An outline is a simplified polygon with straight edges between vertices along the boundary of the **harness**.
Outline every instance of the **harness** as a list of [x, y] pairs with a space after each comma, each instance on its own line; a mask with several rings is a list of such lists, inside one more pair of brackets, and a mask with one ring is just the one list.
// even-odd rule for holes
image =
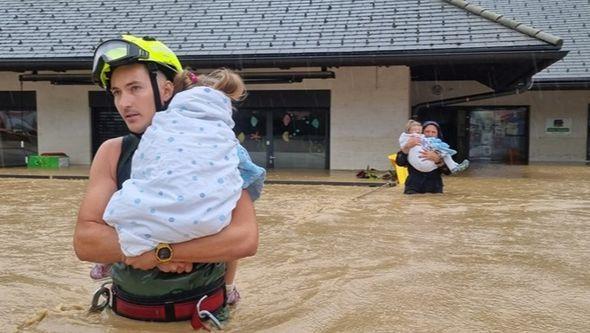
[[[132, 319], [146, 321], [166, 322], [191, 320], [192, 327], [197, 330], [202, 328], [209, 331], [208, 327], [204, 325], [203, 320], [209, 319], [220, 329], [221, 325], [215, 314], [221, 312], [226, 306], [226, 295], [224, 275], [203, 286], [180, 292], [175, 292], [160, 296], [141, 296], [127, 292], [120, 287], [115, 281], [109, 281], [102, 284], [96, 291], [93, 296], [89, 312], [99, 312], [108, 307], [118, 315]], [[132, 155], [136, 149], [141, 138], [134, 134], [129, 134], [123, 137], [122, 148], [117, 167], [117, 188], [121, 189], [123, 182], [130, 177]], [[163, 273], [164, 278], [175, 277], [174, 273]], [[166, 279], [166, 283], [174, 283], [173, 279]]]

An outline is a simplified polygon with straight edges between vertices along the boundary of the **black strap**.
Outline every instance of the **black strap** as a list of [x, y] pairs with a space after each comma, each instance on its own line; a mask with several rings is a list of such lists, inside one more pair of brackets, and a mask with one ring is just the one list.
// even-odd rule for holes
[[150, 62], [145, 65], [147, 66], [150, 77], [155, 103], [156, 111], [160, 111], [164, 110], [164, 105], [162, 104], [160, 95], [157, 82], [157, 76], [158, 68], [156, 64], [151, 62]]
[[133, 133], [124, 136], [123, 138], [120, 157], [119, 158], [117, 168], [117, 188], [120, 190], [124, 181], [130, 178], [132, 157], [140, 141], [140, 136]]

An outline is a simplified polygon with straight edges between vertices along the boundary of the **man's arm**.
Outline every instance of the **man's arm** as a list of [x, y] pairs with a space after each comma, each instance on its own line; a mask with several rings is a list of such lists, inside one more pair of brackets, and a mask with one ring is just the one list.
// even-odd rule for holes
[[[232, 213], [231, 223], [219, 233], [209, 236], [191, 240], [186, 242], [172, 244], [173, 252], [172, 263], [204, 263], [225, 262], [235, 260], [249, 256], [253, 256], [256, 253], [258, 245], [258, 230], [253, 203], [247, 191], [243, 190], [242, 195]], [[148, 269], [158, 264], [153, 251], [148, 251], [138, 256], [126, 259], [125, 263], [139, 269]], [[163, 266], [158, 266], [167, 271], [179, 271], [174, 268]]]
[[86, 194], [81, 204], [74, 234], [74, 248], [79, 260], [104, 263], [111, 263], [121, 261], [123, 257], [115, 230], [104, 222], [102, 218], [105, 209], [112, 195], [116, 190], [116, 168], [121, 149], [122, 138], [108, 140], [101, 145], [92, 163]]
[[[102, 220], [102, 216], [110, 198], [116, 190], [116, 168], [121, 146], [121, 139], [113, 139], [104, 143], [96, 154], [90, 173], [90, 178], [86, 195], [81, 205], [74, 235], [74, 248], [79, 259], [86, 261], [109, 263], [117, 262], [125, 259], [120, 248], [116, 231]], [[219, 233], [214, 235], [181, 243], [174, 245], [174, 262], [219, 262], [228, 261], [250, 256], [255, 254], [258, 246], [258, 228], [255, 217], [255, 213], [252, 201], [247, 191], [243, 190], [242, 195], [232, 213], [231, 224]], [[146, 269], [156, 266], [157, 262], [153, 251], [148, 251], [140, 256], [132, 258], [127, 258], [126, 263], [134, 265], [139, 259], [142, 268]]]

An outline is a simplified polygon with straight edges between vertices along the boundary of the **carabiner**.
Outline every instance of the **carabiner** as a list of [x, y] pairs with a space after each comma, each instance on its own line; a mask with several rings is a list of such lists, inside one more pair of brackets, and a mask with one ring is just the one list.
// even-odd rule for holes
[[201, 303], [209, 296], [205, 295], [198, 301], [198, 302], [196, 306], [197, 314], [198, 312], [199, 317], [205, 319], [205, 318], [209, 318], [215, 325], [218, 329], [222, 329], [222, 326], [220, 322], [213, 314], [206, 310], [202, 310], [200, 309]]
[[[100, 312], [106, 308], [110, 304], [111, 296], [111, 289], [106, 286], [112, 282], [106, 282], [101, 285], [101, 287], [97, 289], [93, 296], [90, 307], [88, 311], [89, 313]], [[104, 296], [104, 301], [99, 304], [101, 296]]]

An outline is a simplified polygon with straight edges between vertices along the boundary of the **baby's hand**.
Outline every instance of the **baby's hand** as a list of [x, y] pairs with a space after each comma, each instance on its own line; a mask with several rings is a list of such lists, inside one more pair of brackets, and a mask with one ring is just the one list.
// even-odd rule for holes
[[167, 262], [169, 263], [165, 263], [157, 265], [157, 266], [159, 270], [164, 272], [181, 273], [188, 273], [192, 271], [193, 265], [192, 263], [180, 262]]

